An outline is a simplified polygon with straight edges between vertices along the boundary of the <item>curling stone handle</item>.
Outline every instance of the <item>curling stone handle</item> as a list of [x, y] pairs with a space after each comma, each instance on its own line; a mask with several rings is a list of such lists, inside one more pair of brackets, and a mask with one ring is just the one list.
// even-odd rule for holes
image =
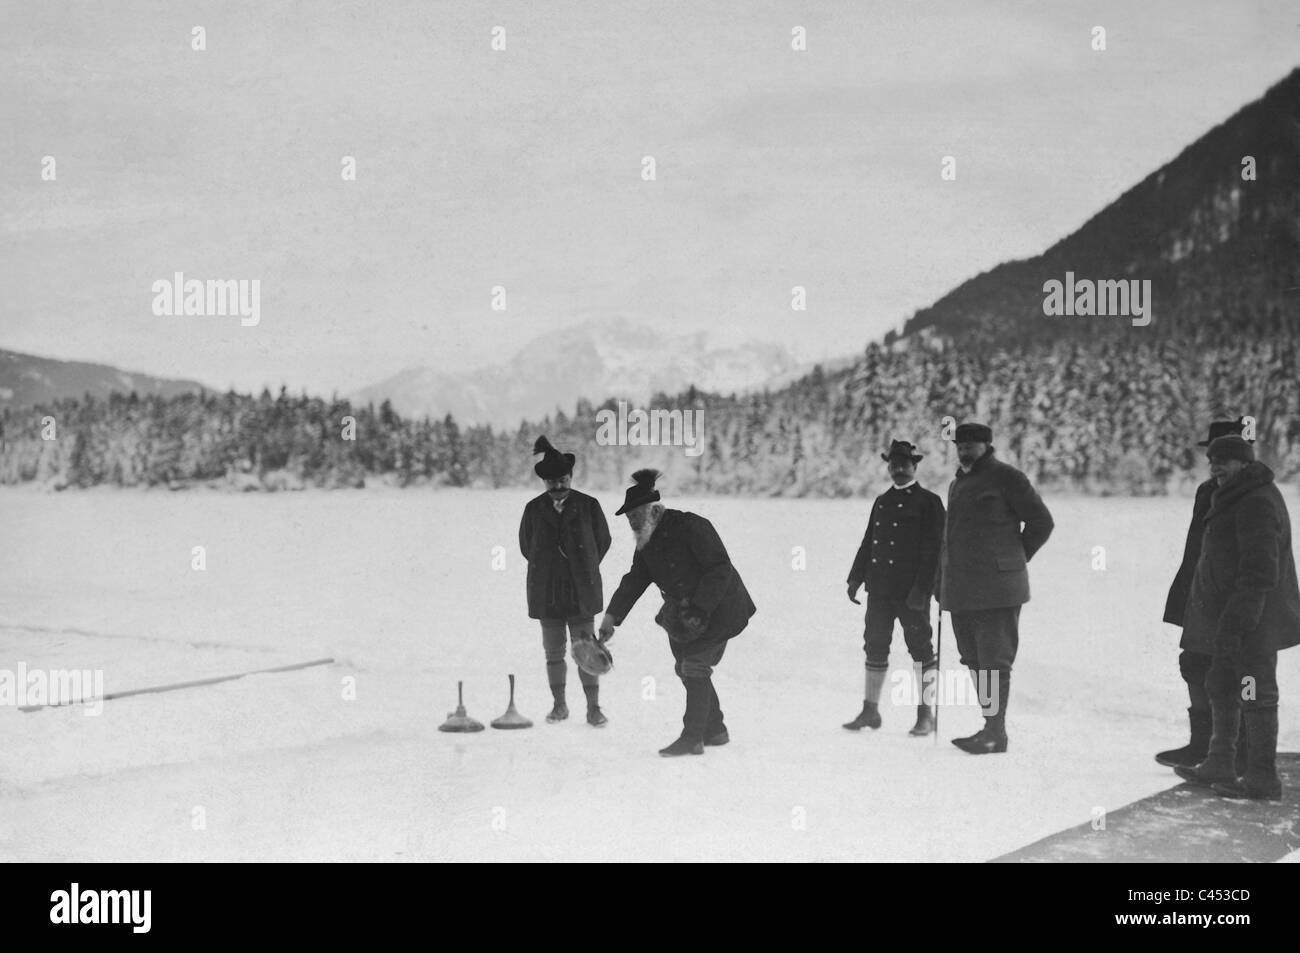
[[463, 681], [458, 681], [458, 706], [463, 707]]
[[513, 674], [508, 675], [510, 690], [510, 703], [512, 706], [514, 702], [515, 682], [515, 675]]

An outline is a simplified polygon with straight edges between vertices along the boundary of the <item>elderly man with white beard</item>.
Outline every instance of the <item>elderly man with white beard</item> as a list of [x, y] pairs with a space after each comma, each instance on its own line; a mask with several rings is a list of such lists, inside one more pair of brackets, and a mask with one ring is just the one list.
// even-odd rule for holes
[[636, 548], [631, 567], [611, 599], [599, 628], [602, 642], [607, 642], [651, 583], [658, 585], [665, 602], [654, 620], [667, 631], [677, 673], [687, 692], [681, 737], [658, 752], [665, 757], [703, 753], [704, 745], [719, 746], [730, 740], [712, 677], [713, 668], [720, 662], [728, 641], [743, 631], [756, 609], [713, 524], [696, 514], [665, 508], [655, 487], [660, 471], [645, 468], [633, 474], [634, 485], [626, 490], [624, 504], [614, 515], [626, 515], [635, 538]]

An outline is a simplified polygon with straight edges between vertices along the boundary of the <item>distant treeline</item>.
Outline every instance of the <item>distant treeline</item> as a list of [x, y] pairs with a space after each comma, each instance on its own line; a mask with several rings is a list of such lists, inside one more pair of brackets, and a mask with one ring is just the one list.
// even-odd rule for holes
[[557, 413], [507, 432], [442, 420], [404, 418], [385, 403], [376, 408], [288, 393], [254, 395], [203, 393], [162, 398], [122, 394], [105, 400], [77, 399], [0, 415], [0, 483], [39, 482], [59, 489], [107, 485], [180, 487], [203, 484], [242, 489], [357, 487], [376, 481], [400, 486], [541, 487], [532, 472], [531, 446], [538, 433], [579, 457], [574, 484], [607, 491], [625, 485], [632, 470], [649, 464], [664, 469], [671, 492], [834, 497], [878, 492], [884, 473], [879, 454], [892, 438], [913, 440], [927, 456], [920, 469], [922, 482], [946, 486], [954, 463], [950, 447], [941, 438], [944, 417], [991, 424], [998, 452], [1041, 484], [1098, 493], [1157, 494], [1205, 476], [1204, 452], [1195, 446], [1211, 417], [1248, 415], [1257, 419], [1258, 453], [1286, 481], [1300, 475], [1300, 316], [1274, 309], [1267, 315], [1245, 314], [1177, 334], [1113, 324], [1095, 333], [1082, 326], [1012, 347], [912, 336], [869, 346], [853, 367], [829, 375], [819, 370], [776, 392], [741, 396], [703, 394], [659, 395], [634, 407], [702, 411], [698, 456], [679, 447], [601, 446], [597, 413], [618, 403], [580, 404], [574, 414]]

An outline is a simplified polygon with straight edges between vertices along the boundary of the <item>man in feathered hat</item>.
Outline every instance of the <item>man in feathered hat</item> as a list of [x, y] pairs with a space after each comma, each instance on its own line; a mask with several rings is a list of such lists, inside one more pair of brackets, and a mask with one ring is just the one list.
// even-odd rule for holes
[[857, 590], [865, 585], [867, 601], [863, 639], [866, 669], [864, 703], [860, 715], [842, 727], [852, 730], [880, 728], [879, 701], [887, 674], [890, 648], [895, 620], [899, 621], [910, 656], [921, 667], [916, 721], [909, 733], [914, 736], [929, 735], [934, 729], [933, 711], [926, 697], [926, 686], [933, 681], [937, 669], [929, 612], [946, 514], [940, 496], [921, 487], [916, 480], [916, 466], [923, 457], [910, 442], [894, 440], [881, 459], [886, 462], [893, 486], [874, 501], [863, 539], [847, 577], [848, 598], [858, 605]]
[[633, 474], [634, 485], [626, 490], [624, 505], [614, 515], [626, 515], [636, 541], [632, 565], [609, 604], [599, 629], [602, 641], [608, 641], [649, 585], [658, 585], [665, 602], [654, 620], [667, 631], [677, 674], [686, 689], [686, 705], [681, 736], [659, 753], [666, 757], [703, 753], [704, 745], [718, 746], [728, 743], [729, 735], [711, 675], [724, 653], [728, 641], [744, 629], [756, 609], [717, 532], [708, 520], [692, 513], [665, 508], [655, 487], [660, 471], [645, 469]]
[[[611, 545], [611, 536], [598, 500], [571, 488], [575, 455], [558, 452], [543, 435], [534, 444], [533, 452], [543, 454], [543, 459], [533, 467], [546, 486], [546, 491], [526, 504], [519, 530], [521, 552], [528, 564], [526, 593], [530, 618], [540, 619], [547, 673], [555, 704], [546, 721], [560, 722], [569, 716], [566, 698], [567, 666], [565, 652], [569, 638], [594, 638], [594, 616], [604, 605], [599, 564]], [[587, 701], [587, 722], [596, 728], [608, 722], [599, 706], [599, 678], [579, 668], [579, 675]]]

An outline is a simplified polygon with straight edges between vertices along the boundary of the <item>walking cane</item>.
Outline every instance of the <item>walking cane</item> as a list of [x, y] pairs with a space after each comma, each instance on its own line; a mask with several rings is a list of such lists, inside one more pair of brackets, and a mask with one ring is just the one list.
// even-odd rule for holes
[[941, 658], [943, 629], [942, 624], [943, 612], [941, 604], [938, 608], [938, 621], [936, 643], [936, 663], [934, 691], [934, 742], [937, 747], [939, 739], [939, 714], [940, 710], [939, 699], [939, 686], [942, 676]]

